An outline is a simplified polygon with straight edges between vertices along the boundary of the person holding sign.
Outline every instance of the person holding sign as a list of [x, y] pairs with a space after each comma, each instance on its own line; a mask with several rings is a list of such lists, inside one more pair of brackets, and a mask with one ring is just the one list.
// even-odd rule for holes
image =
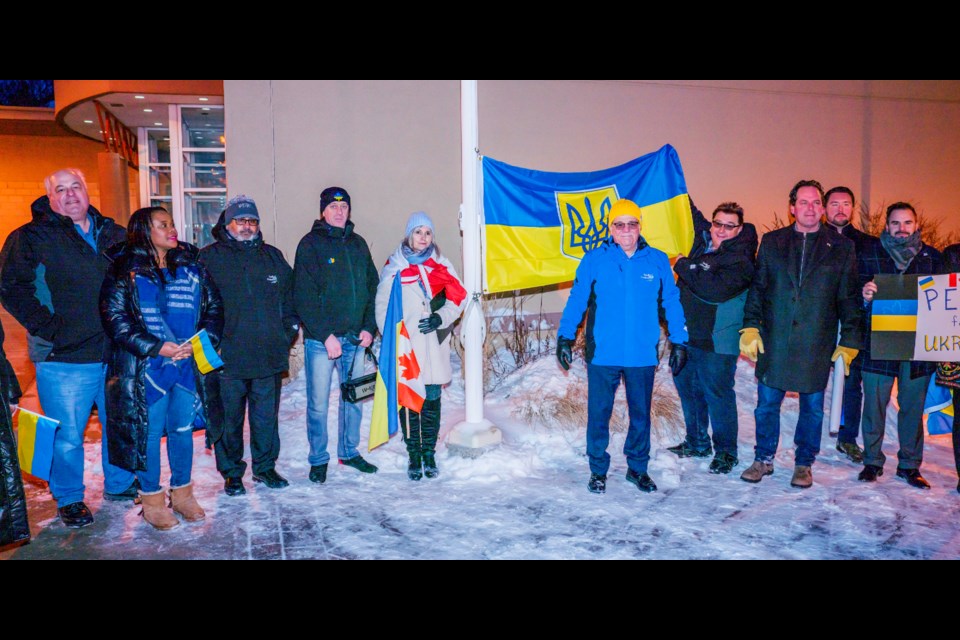
[[[170, 213], [160, 207], [150, 207], [137, 210], [130, 219], [126, 242], [113, 246], [106, 254], [113, 261], [100, 290], [100, 315], [109, 340], [106, 389], [108, 413], [105, 435], [113, 462], [138, 474], [144, 519], [160, 531], [180, 526], [174, 512], [191, 522], [203, 520], [205, 516], [192, 491], [193, 427], [203, 427], [211, 406], [219, 406], [219, 400], [208, 393], [195, 362], [190, 337], [204, 329], [213, 347], [218, 346], [224, 322], [222, 299], [195, 246], [180, 241]], [[166, 506], [166, 497], [160, 482], [160, 439], [166, 433], [172, 512]]]
[[896, 202], [886, 209], [886, 224], [879, 240], [863, 250], [859, 257], [860, 280], [868, 280], [861, 289], [868, 327], [865, 348], [862, 355], [864, 402], [862, 427], [864, 446], [864, 468], [857, 477], [862, 482], [874, 482], [882, 473], [886, 457], [882, 451], [887, 406], [895, 379], [898, 385], [898, 410], [897, 424], [899, 444], [897, 476], [916, 488], [929, 489], [930, 485], [920, 474], [923, 452], [924, 434], [922, 415], [931, 375], [937, 363], [921, 361], [873, 360], [870, 355], [870, 331], [874, 330], [873, 301], [879, 286], [872, 279], [876, 274], [907, 275], [936, 275], [942, 273], [942, 257], [939, 251], [921, 241], [916, 210], [908, 202]]

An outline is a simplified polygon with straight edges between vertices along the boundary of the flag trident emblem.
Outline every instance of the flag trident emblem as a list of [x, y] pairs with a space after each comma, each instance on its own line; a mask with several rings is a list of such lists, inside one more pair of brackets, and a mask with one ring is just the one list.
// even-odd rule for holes
[[609, 234], [606, 218], [611, 207], [619, 198], [615, 185], [583, 191], [566, 193], [556, 192], [556, 199], [561, 228], [561, 250], [563, 254], [579, 260], [588, 251], [597, 247]]

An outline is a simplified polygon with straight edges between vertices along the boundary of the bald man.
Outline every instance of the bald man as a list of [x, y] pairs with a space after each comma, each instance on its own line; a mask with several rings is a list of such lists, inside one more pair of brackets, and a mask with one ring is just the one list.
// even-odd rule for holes
[[[36, 367], [38, 395], [44, 414], [60, 422], [55, 438], [53, 462], [49, 485], [64, 526], [78, 528], [93, 524], [93, 515], [85, 504], [83, 436], [94, 404], [98, 407], [100, 423], [107, 424], [104, 397], [104, 356], [105, 338], [98, 309], [99, 291], [108, 263], [101, 251], [125, 238], [125, 229], [91, 207], [84, 173], [72, 167], [56, 171], [45, 179], [46, 194], [32, 203], [32, 220], [9, 235], [0, 254], [0, 302], [28, 332], [29, 355]], [[131, 500], [136, 497], [135, 475], [108, 463], [106, 436], [101, 439], [105, 499]]]

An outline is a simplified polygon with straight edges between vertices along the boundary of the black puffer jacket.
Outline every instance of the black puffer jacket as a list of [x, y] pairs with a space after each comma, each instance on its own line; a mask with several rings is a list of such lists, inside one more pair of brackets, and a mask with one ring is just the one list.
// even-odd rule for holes
[[261, 234], [251, 241], [239, 241], [230, 236], [225, 227], [222, 213], [212, 232], [217, 242], [200, 250], [200, 259], [207, 266], [223, 299], [225, 315], [225, 323], [220, 346], [224, 366], [221, 372], [225, 376], [244, 379], [265, 377], [287, 370], [289, 365], [289, 348], [299, 329], [299, 320], [294, 310], [293, 291], [293, 271], [278, 249], [263, 242]]
[[[153, 275], [149, 255], [141, 251], [131, 251], [125, 242], [108, 250], [107, 257], [113, 261], [100, 290], [100, 316], [110, 342], [108, 346], [106, 392], [107, 416], [106, 435], [111, 463], [131, 471], [146, 469], [146, 444], [148, 417], [145, 389], [145, 375], [149, 358], [158, 356], [164, 341], [151, 334], [142, 318], [135, 275]], [[223, 307], [220, 295], [206, 267], [198, 259], [200, 251], [194, 246], [182, 242], [167, 254], [167, 265], [197, 270], [201, 285], [201, 304], [197, 330], [206, 329], [214, 348], [219, 345], [223, 324]], [[212, 396], [213, 387], [205, 383], [204, 376], [195, 369], [195, 381], [208, 418], [215, 419], [211, 412], [221, 412], [219, 398]]]
[[340, 337], [366, 330], [372, 335], [376, 334], [375, 300], [379, 276], [365, 240], [354, 232], [354, 224], [349, 220], [344, 228], [333, 227], [323, 220], [318, 220], [298, 245], [294, 268], [296, 311], [302, 322], [305, 338], [324, 342], [331, 334]]
[[97, 298], [108, 264], [101, 252], [125, 238], [124, 228], [103, 216], [92, 205], [87, 210], [93, 221], [97, 247], [96, 251], [78, 234], [71, 219], [52, 211], [47, 195], [32, 203], [33, 220], [12, 232], [7, 239], [0, 255], [0, 297], [3, 305], [29, 333], [28, 342], [31, 360], [38, 362], [94, 363], [103, 360], [105, 340], [97, 309]]
[[2, 348], [4, 337], [2, 326], [0, 324], [0, 546], [31, 539], [27, 518], [27, 509], [15, 442], [9, 405], [18, 403], [21, 393], [19, 384]]
[[674, 267], [677, 276], [689, 337], [688, 344], [707, 351], [732, 355], [738, 354], [739, 330], [742, 326], [746, 292], [753, 278], [758, 238], [754, 225], [746, 222], [737, 236], [722, 243], [717, 251], [706, 253], [710, 238], [711, 222], [706, 219], [699, 210], [693, 207], [693, 217], [695, 229], [695, 240], [689, 256], [677, 260]]

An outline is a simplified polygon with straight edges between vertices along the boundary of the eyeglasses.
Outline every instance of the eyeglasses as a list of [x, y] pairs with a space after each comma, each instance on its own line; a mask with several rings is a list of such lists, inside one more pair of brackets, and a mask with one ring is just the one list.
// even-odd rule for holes
[[233, 221], [239, 226], [247, 226], [255, 228], [259, 226], [259, 219], [241, 218], [234, 218]]
[[716, 220], [712, 221], [712, 227], [718, 230], [723, 229], [727, 231], [732, 231], [743, 225], [740, 224], [729, 224], [723, 223]]
[[639, 221], [630, 221], [628, 222], [614, 222], [613, 225], [619, 232], [625, 229], [635, 229], [639, 228]]

